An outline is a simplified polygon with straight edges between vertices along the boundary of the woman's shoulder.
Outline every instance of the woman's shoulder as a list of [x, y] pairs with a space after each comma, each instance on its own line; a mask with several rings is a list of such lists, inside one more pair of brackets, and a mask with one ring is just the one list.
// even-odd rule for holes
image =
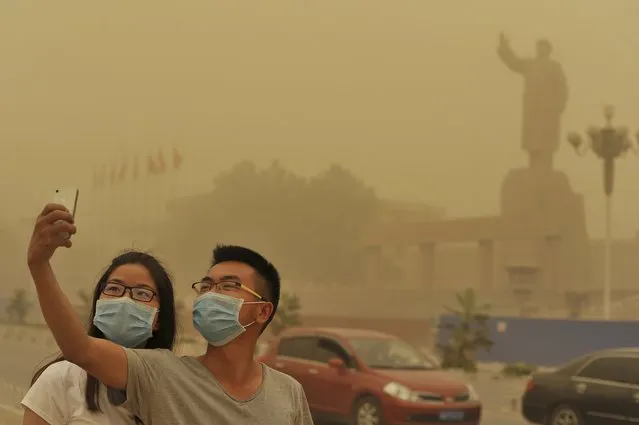
[[86, 372], [78, 366], [66, 360], [62, 360], [51, 364], [44, 370], [38, 379], [51, 380], [49, 379], [61, 380], [70, 384], [75, 384], [86, 379]]

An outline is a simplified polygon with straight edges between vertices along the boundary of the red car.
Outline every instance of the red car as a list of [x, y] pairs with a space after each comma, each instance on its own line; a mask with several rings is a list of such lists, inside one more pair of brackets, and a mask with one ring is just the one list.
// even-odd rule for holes
[[480, 421], [482, 407], [474, 388], [455, 375], [439, 370], [418, 350], [406, 342], [396, 337], [375, 331], [334, 328], [295, 328], [284, 331], [277, 339], [271, 341], [267, 353], [259, 358], [269, 366], [293, 377], [301, 383], [306, 393], [310, 407], [316, 420], [357, 425], [419, 425], [449, 423], [459, 425], [477, 425]]

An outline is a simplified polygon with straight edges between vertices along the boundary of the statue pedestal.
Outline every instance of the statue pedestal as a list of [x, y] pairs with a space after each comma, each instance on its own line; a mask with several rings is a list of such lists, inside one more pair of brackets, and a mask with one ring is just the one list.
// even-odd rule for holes
[[563, 291], [571, 288], [589, 287], [589, 242], [586, 230], [583, 196], [572, 191], [567, 177], [563, 172], [547, 168], [523, 168], [511, 170], [506, 176], [502, 185], [501, 200], [501, 213], [504, 218], [522, 218], [522, 222], [531, 221], [550, 224], [558, 230], [557, 234], [541, 234], [533, 239], [508, 241], [503, 244], [501, 264], [509, 273], [513, 289], [535, 292], [542, 290], [552, 290]]

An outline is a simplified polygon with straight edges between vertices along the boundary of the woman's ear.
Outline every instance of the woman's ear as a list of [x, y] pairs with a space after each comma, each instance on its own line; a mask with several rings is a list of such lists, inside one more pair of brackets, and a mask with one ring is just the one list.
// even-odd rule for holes
[[155, 316], [152, 328], [153, 332], [154, 332], [158, 331], [159, 327], [159, 314], [156, 313], [156, 316]]

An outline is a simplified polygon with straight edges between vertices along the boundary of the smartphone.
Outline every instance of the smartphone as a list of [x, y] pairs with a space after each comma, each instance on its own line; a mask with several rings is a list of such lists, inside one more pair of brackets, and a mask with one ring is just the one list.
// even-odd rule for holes
[[75, 216], [79, 194], [79, 190], [76, 188], [60, 188], [55, 190], [54, 203], [63, 205], [67, 208], [75, 219]]

